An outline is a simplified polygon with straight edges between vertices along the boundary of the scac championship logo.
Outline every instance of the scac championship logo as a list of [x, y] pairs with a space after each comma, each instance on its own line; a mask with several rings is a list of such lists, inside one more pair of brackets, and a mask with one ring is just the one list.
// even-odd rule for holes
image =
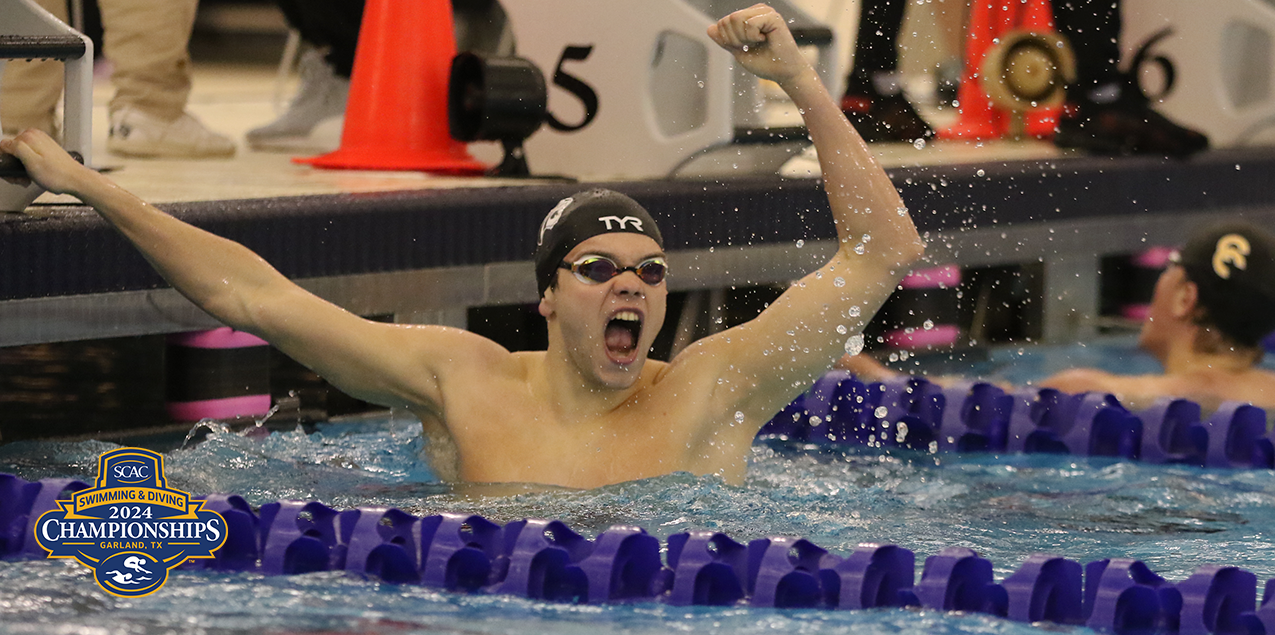
[[167, 580], [169, 570], [190, 558], [210, 558], [226, 541], [226, 523], [217, 512], [203, 509], [203, 501], [189, 499], [188, 493], [166, 487], [162, 455], [142, 448], [121, 448], [100, 455], [95, 487], [77, 492], [72, 501], [58, 501], [60, 509], [44, 513], [35, 524], [34, 533], [38, 544], [49, 552], [48, 558], [72, 558], [94, 571], [95, 580], [106, 592], [123, 597], [141, 597], [157, 591]]

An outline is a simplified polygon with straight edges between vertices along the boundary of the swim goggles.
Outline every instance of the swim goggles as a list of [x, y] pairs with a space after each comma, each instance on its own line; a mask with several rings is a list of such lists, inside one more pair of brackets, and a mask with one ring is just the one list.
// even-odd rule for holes
[[589, 284], [598, 284], [606, 282], [627, 271], [633, 272], [645, 283], [652, 286], [657, 286], [664, 280], [666, 273], [666, 263], [662, 257], [649, 258], [632, 267], [622, 267], [607, 257], [595, 255], [587, 255], [572, 263], [564, 261], [560, 263], [559, 268], [569, 270], [582, 282]]

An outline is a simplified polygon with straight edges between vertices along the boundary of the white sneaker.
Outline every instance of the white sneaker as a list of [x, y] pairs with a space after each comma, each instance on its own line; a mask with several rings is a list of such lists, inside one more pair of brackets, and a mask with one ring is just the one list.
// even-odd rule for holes
[[189, 113], [184, 113], [174, 121], [168, 122], [131, 107], [125, 107], [110, 115], [111, 126], [107, 142], [107, 151], [124, 156], [155, 158], [208, 158], [233, 156], [236, 150], [234, 142], [228, 137], [212, 131]]
[[300, 85], [286, 112], [273, 122], [249, 131], [245, 136], [249, 147], [255, 150], [306, 151], [324, 152], [334, 150], [339, 146], [343, 120], [350, 84], [349, 80], [337, 77], [321, 51], [312, 49], [303, 54], [299, 62]]

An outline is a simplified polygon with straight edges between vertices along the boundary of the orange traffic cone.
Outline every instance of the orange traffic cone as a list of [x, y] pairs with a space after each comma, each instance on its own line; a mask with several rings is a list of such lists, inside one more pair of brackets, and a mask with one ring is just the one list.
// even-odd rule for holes
[[1054, 28], [1052, 6], [1050, 0], [1027, 0], [1022, 12], [1021, 27], [1026, 30], [1038, 32], [1054, 32]]
[[352, 75], [340, 149], [319, 157], [293, 159], [322, 168], [385, 170], [415, 170], [453, 174], [481, 174], [486, 167], [470, 157], [464, 144], [450, 138], [448, 120], [448, 84], [451, 61], [456, 52], [452, 12], [449, 0], [367, 0]]
[[[1008, 131], [1010, 118], [1006, 112], [995, 106], [981, 84], [979, 74], [988, 50], [1006, 33], [1014, 29], [1047, 32], [1054, 32], [1050, 0], [982, 0], [975, 0], [971, 8], [971, 16], [968, 30], [964, 72], [958, 96], [960, 103], [960, 115], [956, 125], [938, 132], [939, 138], [950, 139], [981, 140], [1003, 137]], [[1052, 136], [1058, 120], [1059, 108], [1053, 107], [1027, 113], [1025, 117], [1026, 131], [1029, 135], [1043, 138]]]

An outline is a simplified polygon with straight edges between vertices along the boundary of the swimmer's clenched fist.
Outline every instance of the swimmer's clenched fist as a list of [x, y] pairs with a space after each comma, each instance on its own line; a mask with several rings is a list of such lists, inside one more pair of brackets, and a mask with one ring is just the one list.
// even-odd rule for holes
[[637, 202], [616, 192], [580, 192], [548, 211], [537, 235], [536, 274], [549, 340], [548, 350], [513, 352], [471, 332], [442, 326], [386, 324], [357, 317], [293, 284], [249, 249], [183, 222], [137, 199], [103, 176], [76, 163], [42, 133], [28, 131], [0, 147], [24, 160], [32, 178], [48, 190], [77, 195], [122, 233], [175, 289], [228, 326], [262, 337], [345, 392], [369, 402], [408, 410], [421, 419], [435, 471], [450, 480], [592, 487], [679, 471], [718, 475], [731, 484], [743, 482], [752, 441], [759, 427], [832, 366], [925, 249], [894, 187], [795, 44], [781, 15], [759, 4], [726, 17], [708, 32], [750, 71], [779, 83], [800, 111], [819, 155], [839, 247], [828, 262], [796, 283], [749, 322], [694, 342], [670, 362], [646, 359], [667, 305], [666, 255], [659, 228]]
[[782, 84], [795, 78], [810, 67], [804, 56], [800, 54], [798, 47], [782, 16], [766, 4], [758, 4], [749, 8], [737, 11], [723, 18], [708, 28], [708, 36], [723, 48], [731, 52], [746, 69], [758, 76]]

